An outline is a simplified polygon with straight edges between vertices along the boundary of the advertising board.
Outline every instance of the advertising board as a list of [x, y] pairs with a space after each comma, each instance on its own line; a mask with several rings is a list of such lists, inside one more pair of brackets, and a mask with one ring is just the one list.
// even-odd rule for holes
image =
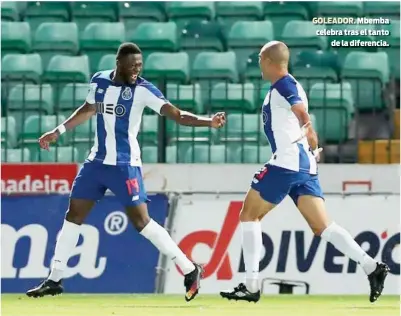
[[[270, 278], [279, 280], [267, 280], [263, 284], [263, 293], [279, 294], [279, 283], [285, 282], [297, 284], [293, 293], [305, 293], [307, 288], [311, 294], [368, 294], [369, 284], [366, 276], [361, 268], [319, 237], [314, 236], [301, 215], [297, 210], [291, 200], [287, 199], [262, 220], [263, 246], [260, 264], [260, 279]], [[243, 195], [227, 195], [195, 194], [181, 197], [177, 207], [172, 232], [172, 236], [186, 254], [195, 261], [205, 265], [205, 278], [202, 283], [201, 293], [217, 293], [221, 290], [235, 286], [244, 280], [244, 265], [241, 244], [241, 231], [238, 218], [242, 203]], [[326, 204], [330, 217], [350, 232], [357, 242], [373, 257], [388, 264], [391, 270], [383, 294], [399, 294], [400, 268], [400, 257], [399, 196], [375, 196], [326, 196]], [[171, 262], [167, 269], [165, 293], [180, 293], [181, 287], [179, 270]]]

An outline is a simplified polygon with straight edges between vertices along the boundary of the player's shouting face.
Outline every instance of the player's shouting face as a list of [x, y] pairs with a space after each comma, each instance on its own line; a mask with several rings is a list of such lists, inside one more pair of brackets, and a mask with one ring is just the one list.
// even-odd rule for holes
[[117, 58], [117, 72], [122, 78], [124, 82], [129, 83], [135, 82], [140, 73], [141, 73], [143, 65], [143, 61], [142, 54], [138, 53], [139, 54], [128, 54], [128, 55]]

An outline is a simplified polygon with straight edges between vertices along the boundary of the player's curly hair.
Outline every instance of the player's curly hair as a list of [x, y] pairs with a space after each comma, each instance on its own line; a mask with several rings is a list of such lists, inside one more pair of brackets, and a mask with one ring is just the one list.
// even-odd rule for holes
[[117, 53], [117, 60], [130, 54], [142, 54], [142, 52], [138, 46], [138, 45], [128, 42], [120, 45], [118, 50]]

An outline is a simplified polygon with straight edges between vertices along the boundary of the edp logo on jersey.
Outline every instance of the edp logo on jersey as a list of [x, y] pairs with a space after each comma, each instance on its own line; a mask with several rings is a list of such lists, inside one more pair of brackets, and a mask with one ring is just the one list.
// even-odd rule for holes
[[124, 116], [126, 112], [126, 108], [123, 105], [119, 104], [105, 104], [101, 102], [96, 102], [96, 109], [97, 113], [104, 114], [108, 114], [115, 115], [118, 117], [122, 117]]

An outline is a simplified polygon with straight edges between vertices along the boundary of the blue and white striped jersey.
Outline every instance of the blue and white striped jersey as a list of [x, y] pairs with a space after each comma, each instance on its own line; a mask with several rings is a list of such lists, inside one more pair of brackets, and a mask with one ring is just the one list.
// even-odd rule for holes
[[268, 92], [263, 104], [262, 112], [262, 116], [265, 134], [272, 148], [273, 155], [268, 164], [279, 166], [286, 169], [313, 174], [317, 174], [317, 162], [311, 151], [306, 137], [296, 143], [292, 143], [301, 136], [301, 128], [298, 120], [291, 108], [294, 104], [303, 103], [308, 110], [308, 102], [306, 94], [301, 85], [296, 81], [294, 77], [288, 74], [273, 84]]
[[141, 123], [142, 115], [144, 108], [148, 107], [160, 114], [161, 107], [168, 102], [160, 91], [151, 83], [140, 77], [138, 77], [135, 84], [118, 84], [112, 81], [112, 78], [114, 70], [107, 70], [96, 73], [91, 79], [89, 92], [86, 101], [90, 104], [95, 104], [97, 109], [96, 120], [96, 131], [94, 144], [87, 159], [91, 161], [95, 160], [108, 165], [122, 165], [141, 166], [141, 154], [137, 138]]

